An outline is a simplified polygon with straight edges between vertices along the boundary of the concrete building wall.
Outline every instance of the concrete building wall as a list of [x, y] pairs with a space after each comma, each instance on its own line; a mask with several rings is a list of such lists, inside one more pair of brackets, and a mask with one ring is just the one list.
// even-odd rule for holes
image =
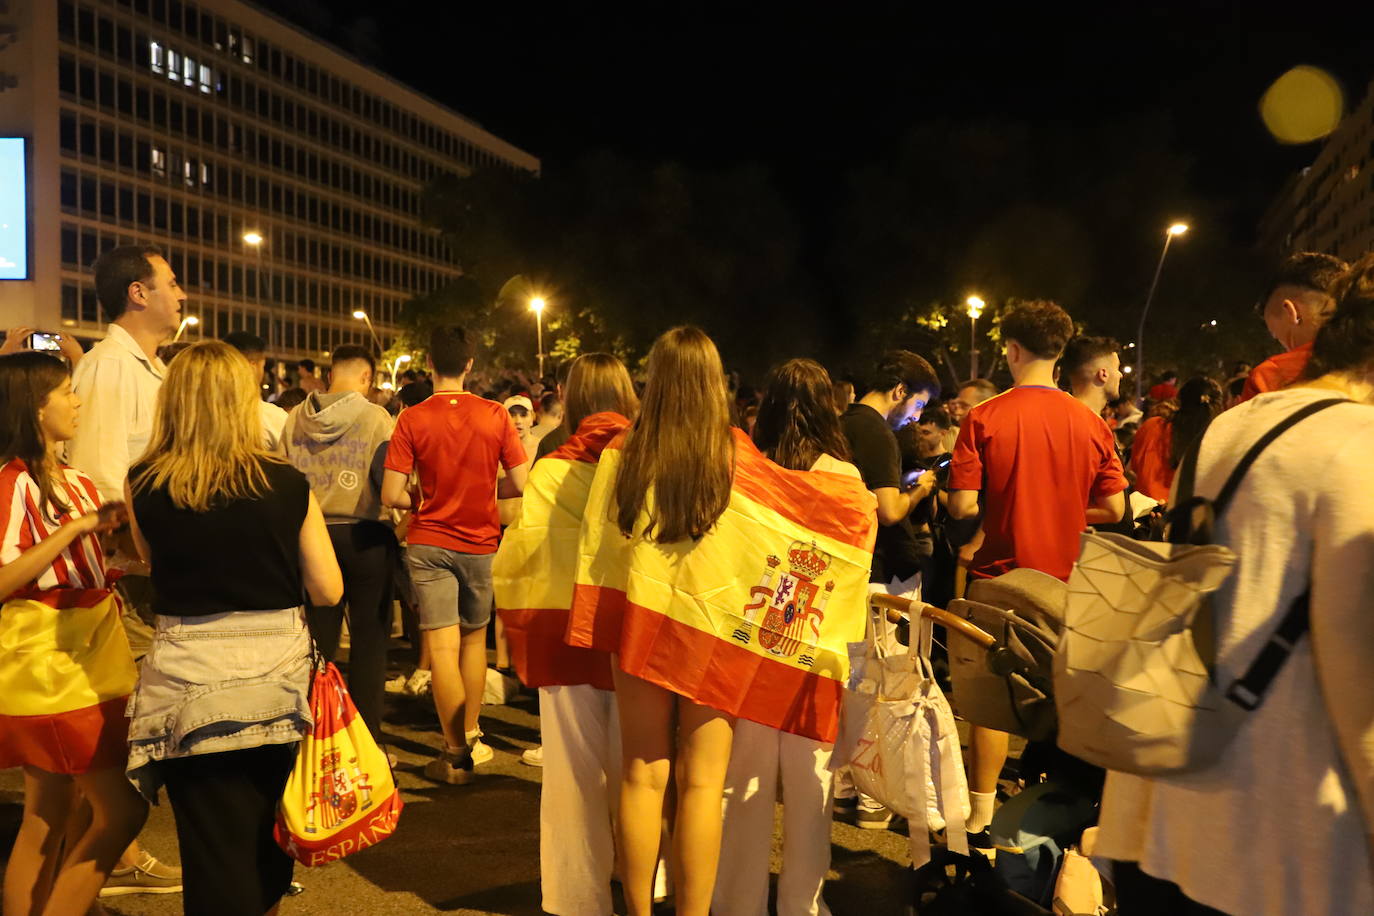
[[1374, 83], [1361, 100], [1344, 118], [1339, 128], [1325, 141], [1313, 164], [1286, 183], [1260, 225], [1261, 245], [1274, 256], [1301, 250], [1322, 251], [1351, 261], [1374, 249]]
[[[0, 3], [0, 75], [0, 135], [30, 138], [32, 279], [0, 282], [0, 326], [27, 324], [94, 337], [104, 333], [89, 268], [100, 253], [116, 244], [151, 243], [166, 249], [189, 298], [186, 313], [202, 319], [184, 338], [217, 337], [242, 327], [260, 334], [277, 356], [318, 358], [342, 342], [368, 343], [371, 338], [354, 310], [365, 310], [386, 346], [394, 334], [397, 312], [405, 299], [434, 290], [461, 273], [454, 257], [419, 219], [422, 190], [431, 177], [490, 166], [538, 172], [539, 161], [479, 126], [263, 11], [237, 0], [11, 0], [7, 11]], [[250, 231], [264, 237], [256, 247], [243, 240]]]

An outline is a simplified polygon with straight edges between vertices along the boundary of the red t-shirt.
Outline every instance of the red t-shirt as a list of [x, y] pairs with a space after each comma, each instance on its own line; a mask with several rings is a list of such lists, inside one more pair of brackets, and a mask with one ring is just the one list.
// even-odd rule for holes
[[1141, 425], [1132, 441], [1131, 454], [1131, 466], [1136, 475], [1136, 489], [1158, 502], [1167, 502], [1176, 470], [1171, 465], [1172, 435], [1172, 423], [1161, 417], [1151, 417]]
[[984, 543], [972, 559], [971, 574], [989, 578], [1019, 567], [1036, 569], [1067, 580], [1079, 551], [1079, 535], [1086, 526], [1086, 509], [1091, 500], [1123, 491], [1127, 485], [1111, 432], [1099, 415], [1064, 391], [1041, 386], [1018, 386], [973, 408], [962, 423], [950, 467], [949, 490], [982, 490]]
[[491, 554], [497, 550], [500, 528], [496, 497], [497, 465], [508, 470], [525, 463], [528, 457], [507, 411], [499, 404], [466, 392], [436, 392], [432, 397], [400, 414], [387, 451], [385, 469], [407, 474], [417, 471], [422, 498], [408, 532], [407, 542], [474, 554]]
[[1312, 353], [1312, 344], [1308, 343], [1269, 358], [1253, 369], [1246, 382], [1240, 398], [1241, 403], [1261, 393], [1279, 390], [1287, 387], [1296, 381], [1306, 368]]

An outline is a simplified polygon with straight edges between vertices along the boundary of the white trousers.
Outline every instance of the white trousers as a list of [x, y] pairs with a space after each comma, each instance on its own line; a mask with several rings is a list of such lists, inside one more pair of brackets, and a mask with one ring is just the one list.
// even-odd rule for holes
[[776, 900], [776, 916], [831, 916], [821, 894], [830, 863], [833, 796], [833, 771], [829, 767], [833, 746], [741, 719], [737, 721], [723, 799], [724, 823], [720, 861], [711, 909], [714, 916], [768, 916], [768, 893], [775, 804], [780, 783], [783, 796], [783, 853]]
[[621, 743], [615, 693], [582, 685], [539, 688], [541, 725], [544, 760], [540, 812], [540, 862], [543, 911], [558, 916], [610, 916], [612, 912], [611, 881], [616, 863], [612, 813], [618, 796], [621, 768]]

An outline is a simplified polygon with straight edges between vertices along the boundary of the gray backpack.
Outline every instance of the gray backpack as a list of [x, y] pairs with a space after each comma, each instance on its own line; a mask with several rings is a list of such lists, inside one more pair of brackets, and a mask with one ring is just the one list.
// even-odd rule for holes
[[1054, 659], [1053, 691], [1059, 718], [1058, 744], [1066, 752], [1103, 768], [1142, 775], [1185, 773], [1206, 768], [1216, 762], [1253, 709], [1258, 707], [1298, 640], [1308, 631], [1309, 592], [1298, 597], [1281, 617], [1269, 640], [1242, 676], [1229, 683], [1217, 683], [1215, 667], [1215, 625], [1208, 597], [1229, 578], [1238, 557], [1227, 547], [1211, 543], [1213, 521], [1226, 510], [1252, 464], [1272, 441], [1310, 415], [1347, 400], [1333, 399], [1316, 402], [1294, 412], [1259, 439], [1242, 458], [1213, 501], [1193, 495], [1200, 440], [1190, 448], [1180, 468], [1176, 508], [1171, 511], [1168, 542], [1140, 542], [1119, 535], [1085, 532], [1079, 557], [1069, 582], [1063, 630]]

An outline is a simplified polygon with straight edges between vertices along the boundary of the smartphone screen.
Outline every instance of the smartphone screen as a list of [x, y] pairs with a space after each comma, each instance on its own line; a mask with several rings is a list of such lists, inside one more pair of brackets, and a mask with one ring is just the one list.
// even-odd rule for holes
[[35, 350], [50, 351], [56, 351], [61, 350], [58, 341], [58, 335], [41, 333], [33, 333], [30, 338], [30, 347]]

